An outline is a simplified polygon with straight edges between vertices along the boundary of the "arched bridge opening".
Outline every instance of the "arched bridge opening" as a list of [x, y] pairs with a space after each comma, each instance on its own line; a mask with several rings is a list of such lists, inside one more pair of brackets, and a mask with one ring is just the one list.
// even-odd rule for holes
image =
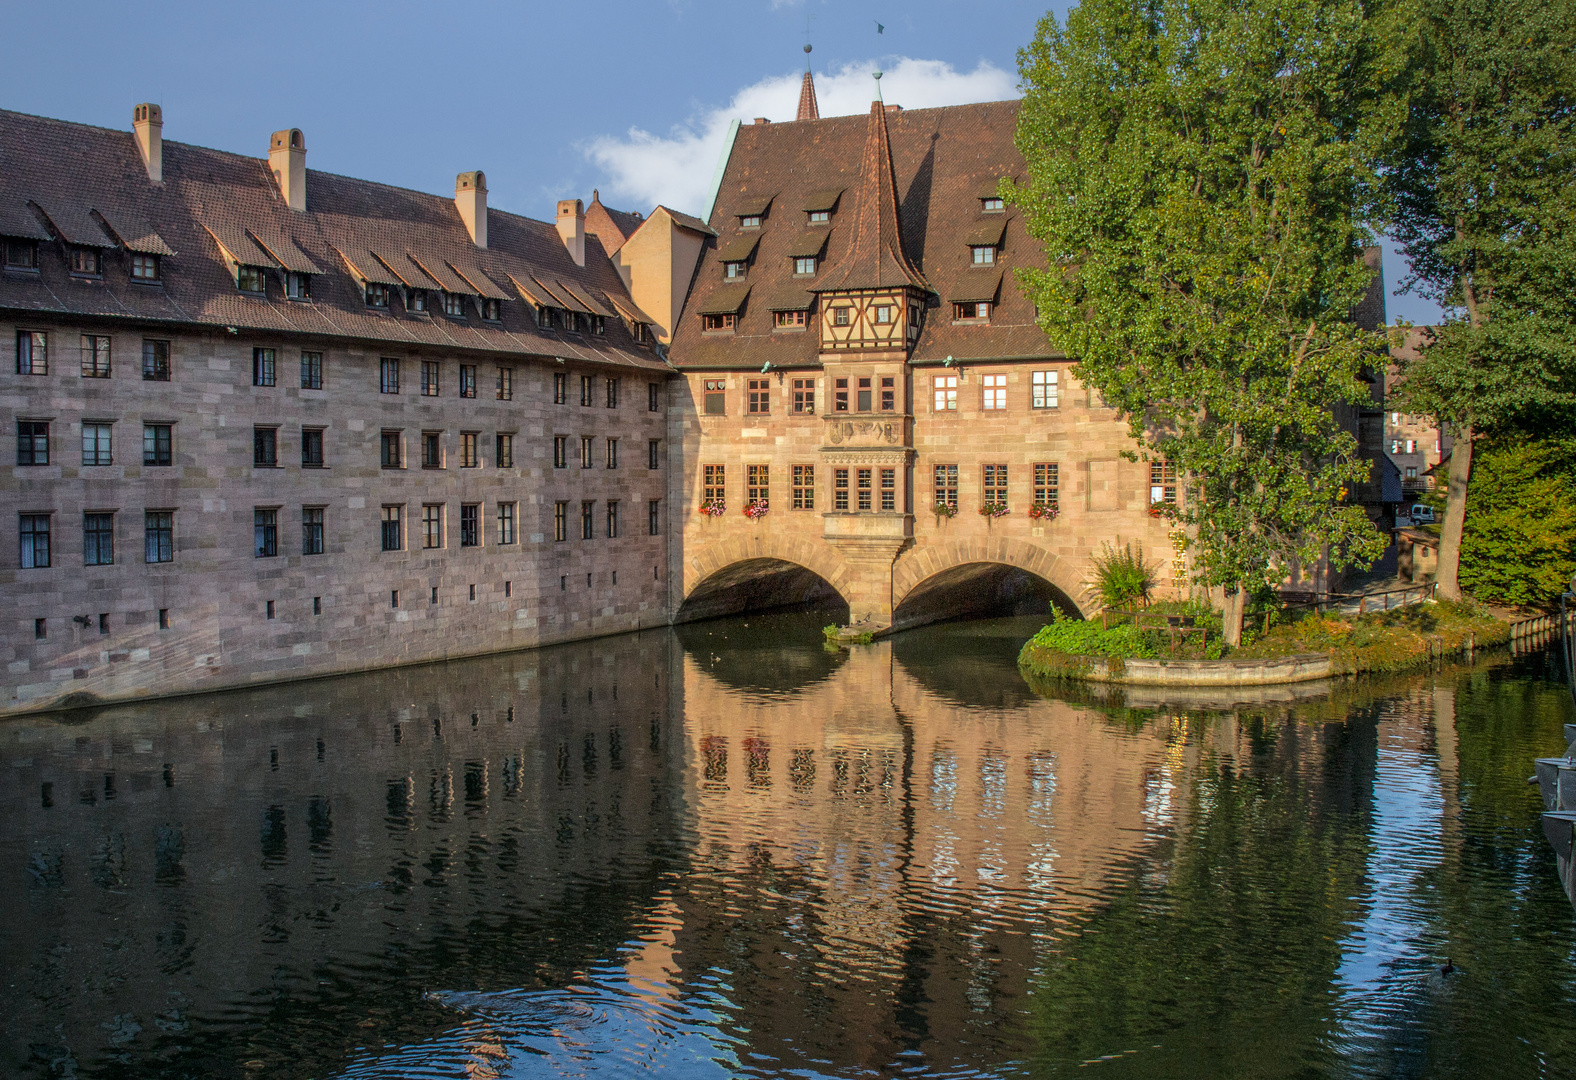
[[1065, 614], [1082, 617], [1080, 606], [1060, 587], [1036, 573], [1009, 563], [978, 561], [952, 566], [918, 582], [901, 599], [893, 610], [893, 629], [899, 630], [951, 619], [1000, 617], [1019, 615], [1042, 615], [1049, 619], [1053, 602]]
[[818, 573], [798, 563], [774, 557], [756, 557], [733, 562], [710, 573], [690, 590], [674, 617], [674, 622], [688, 622], [749, 612], [798, 608], [826, 612], [827, 622], [845, 623], [848, 618], [848, 604], [835, 587]]

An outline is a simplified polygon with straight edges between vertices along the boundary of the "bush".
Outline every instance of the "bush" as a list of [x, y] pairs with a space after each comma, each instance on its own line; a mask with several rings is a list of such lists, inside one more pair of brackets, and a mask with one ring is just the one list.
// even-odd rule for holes
[[1460, 556], [1460, 584], [1479, 599], [1505, 604], [1541, 607], [1552, 605], [1567, 588], [1576, 564], [1576, 456], [1562, 443], [1545, 440], [1486, 448], [1475, 456]]
[[1091, 560], [1095, 570], [1095, 578], [1087, 584], [1095, 588], [1105, 608], [1121, 608], [1130, 603], [1147, 604], [1158, 579], [1156, 566], [1145, 562], [1140, 543], [1135, 553], [1130, 543], [1118, 552], [1107, 541], [1102, 546], [1102, 553]]

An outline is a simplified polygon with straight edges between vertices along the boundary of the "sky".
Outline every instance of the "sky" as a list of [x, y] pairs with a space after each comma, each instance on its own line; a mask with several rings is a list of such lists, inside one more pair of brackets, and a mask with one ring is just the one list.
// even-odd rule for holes
[[[458, 172], [485, 170], [491, 206], [551, 221], [558, 198], [588, 198], [596, 187], [607, 205], [647, 212], [658, 202], [700, 214], [730, 120], [793, 119], [808, 38], [822, 115], [865, 112], [873, 95], [872, 70], [881, 70], [884, 100], [913, 108], [1017, 97], [1017, 54], [1048, 9], [1064, 15], [1067, 2], [1004, 0], [645, 0], [557, 4], [474, 0], [448, 4], [277, 0], [264, 5], [164, 0], [155, 4], [5, 0], [6, 77], [0, 83], [0, 108], [129, 130], [132, 106], [146, 100], [162, 105], [165, 138], [263, 157], [271, 131], [297, 126], [306, 136], [308, 167], [441, 194], [451, 193]], [[1431, 322], [1438, 310], [1421, 299], [1388, 297], [1389, 316]], [[1402, 274], [1398, 255], [1387, 249], [1385, 278], [1391, 290]]]

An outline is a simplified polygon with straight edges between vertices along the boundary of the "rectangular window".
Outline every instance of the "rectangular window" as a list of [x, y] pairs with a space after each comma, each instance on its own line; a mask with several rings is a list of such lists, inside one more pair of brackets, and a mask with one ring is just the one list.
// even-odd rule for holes
[[382, 509], [381, 524], [381, 550], [387, 552], [402, 550], [404, 546], [403, 505], [384, 505]]
[[554, 505], [554, 529], [555, 541], [561, 542], [567, 540], [567, 501], [557, 501]]
[[380, 462], [382, 468], [391, 469], [398, 469], [403, 468], [403, 443], [402, 432], [397, 430], [383, 430], [380, 436]]
[[497, 375], [496, 396], [497, 400], [512, 400], [513, 368], [499, 367]]
[[465, 318], [465, 298], [464, 294], [459, 293], [443, 292], [443, 305], [445, 315], [454, 318]]
[[319, 468], [324, 466], [324, 429], [318, 428], [303, 428], [301, 432], [301, 465], [305, 468]]
[[70, 262], [70, 271], [74, 274], [95, 276], [101, 274], [101, 253], [97, 248], [80, 246], [71, 248], [69, 256]]
[[497, 526], [498, 543], [502, 545], [510, 545], [516, 543], [517, 504], [513, 502], [502, 502], [498, 504], [497, 517]]
[[736, 325], [736, 314], [729, 313], [727, 314], [706, 314], [702, 316], [703, 322], [703, 331], [717, 332], [734, 330]]
[[237, 269], [237, 286], [239, 291], [251, 293], [264, 293], [266, 288], [266, 273], [263, 268], [254, 266], [240, 265]]
[[86, 513], [83, 519], [84, 543], [84, 564], [88, 566], [109, 565], [114, 564], [114, 513]]
[[161, 340], [143, 340], [142, 377], [144, 381], [171, 381], [170, 342]]
[[895, 305], [884, 304], [873, 306], [873, 323], [880, 325], [889, 325], [895, 322], [897, 309]]
[[486, 298], [481, 301], [481, 316], [483, 320], [493, 322], [501, 321], [501, 303], [498, 299]]
[[18, 238], [4, 240], [4, 266], [9, 269], [37, 269], [39, 265], [38, 258], [38, 246], [36, 241]]
[[747, 483], [746, 504], [769, 507], [769, 464], [751, 464], [746, 466], [746, 479]]
[[420, 367], [420, 392], [422, 396], [440, 396], [440, 363], [435, 361], [422, 361]]
[[725, 464], [703, 465], [702, 507], [710, 505], [721, 507], [725, 506], [726, 497], [725, 488]]
[[323, 357], [321, 352], [303, 351], [300, 358], [300, 386], [304, 389], [321, 390], [323, 386]]
[[879, 477], [880, 489], [880, 510], [887, 512], [896, 511], [896, 470], [892, 468], [881, 468]]
[[555, 468], [567, 468], [567, 452], [568, 436], [559, 435], [554, 437], [553, 446], [553, 464]]
[[459, 370], [459, 386], [458, 393], [461, 398], [470, 398], [474, 399], [477, 395], [476, 376], [476, 365], [465, 365], [461, 364]]
[[945, 506], [954, 511], [958, 508], [959, 496], [959, 467], [955, 464], [936, 464], [934, 468], [934, 498], [937, 507]]
[[858, 412], [868, 412], [872, 410], [872, 378], [858, 378], [857, 406]]
[[620, 534], [619, 501], [611, 500], [606, 503], [606, 534], [608, 538], [617, 538]]
[[843, 327], [850, 325], [851, 307], [844, 305], [834, 307], [832, 310], [834, 326]]
[[302, 555], [321, 555], [324, 551], [325, 509], [321, 507], [304, 507], [302, 511]]
[[460, 547], [475, 547], [480, 545], [480, 504], [461, 504], [461, 528]]
[[794, 259], [794, 275], [804, 276], [815, 275], [817, 266], [817, 259], [813, 256], [799, 256]]
[[610, 377], [606, 380], [606, 408], [617, 408], [619, 404], [620, 386], [621, 379]]
[[845, 468], [834, 468], [834, 511], [847, 511], [849, 507], [849, 470]]
[[112, 464], [112, 424], [85, 422], [82, 427], [82, 465], [87, 466], [106, 466]]
[[796, 464], [791, 466], [791, 480], [792, 510], [813, 510], [815, 505], [815, 474], [813, 465]]
[[253, 386], [272, 387], [276, 385], [276, 352], [273, 348], [253, 347]]
[[648, 385], [648, 411], [653, 412], [659, 411], [660, 403], [660, 384], [651, 381]]
[[581, 501], [581, 539], [586, 540], [594, 539], [594, 500]]
[[396, 358], [380, 358], [380, 392], [384, 394], [400, 394], [400, 361]]
[[500, 433], [495, 436], [495, 468], [513, 468], [513, 433]]
[[778, 329], [803, 329], [807, 324], [807, 310], [790, 310], [774, 312], [774, 326]]
[[616, 438], [608, 438], [606, 441], [606, 467], [609, 469], [614, 469], [618, 467], [618, 448], [619, 440]]
[[580, 441], [581, 443], [581, 467], [584, 469], [589, 469], [593, 467], [593, 454], [594, 438], [590, 436], [582, 436]]
[[1057, 509], [1059, 498], [1059, 465], [1055, 463], [1034, 463], [1034, 503], [1043, 508]]
[[958, 379], [956, 375], [934, 376], [932, 380], [934, 395], [933, 410], [937, 412], [946, 411], [957, 411], [957, 393]]
[[311, 279], [308, 274], [293, 272], [287, 272], [286, 277], [286, 295], [288, 299], [302, 301], [311, 300]]
[[111, 337], [104, 335], [91, 335], [83, 334], [80, 339], [81, 363], [81, 375], [85, 378], [109, 378], [111, 374]]
[[366, 306], [375, 309], [386, 310], [389, 306], [390, 289], [386, 284], [373, 282], [366, 282], [364, 293]]
[[444, 545], [444, 520], [445, 504], [423, 504], [421, 521], [422, 531], [422, 545], [424, 549], [441, 549]]
[[254, 557], [260, 558], [278, 556], [277, 518], [277, 509], [267, 508], [254, 509]]
[[1031, 407], [1037, 409], [1048, 409], [1057, 408], [1059, 404], [1059, 373], [1056, 369], [1045, 371], [1034, 371], [1031, 375]]
[[648, 470], [657, 470], [660, 466], [660, 440], [653, 439], [648, 441]]
[[144, 254], [132, 254], [131, 259], [131, 277], [133, 281], [148, 283], [160, 281], [160, 261], [158, 255]]
[[145, 562], [150, 564], [173, 562], [173, 511], [145, 511]]
[[764, 378], [752, 378], [747, 381], [747, 413], [752, 414], [766, 414], [770, 412], [769, 380]]
[[1150, 503], [1157, 507], [1162, 504], [1177, 504], [1177, 475], [1175, 465], [1168, 461], [1151, 461], [1150, 476]]
[[895, 377], [888, 376], [880, 378], [880, 407], [882, 411], [895, 411]]
[[428, 469], [438, 469], [443, 467], [442, 433], [434, 431], [424, 431], [421, 436], [422, 467]]
[[849, 407], [848, 378], [836, 378], [834, 382], [834, 412], [847, 412]]
[[594, 376], [583, 374], [580, 378], [580, 406], [589, 407], [593, 404]]
[[746, 276], [747, 270], [747, 263], [743, 261], [730, 261], [724, 263], [724, 273], [725, 279], [741, 279]]
[[988, 321], [989, 317], [991, 304], [985, 301], [971, 302], [954, 303], [954, 319], [958, 321]]
[[972, 247], [972, 264], [978, 266], [984, 266], [995, 265], [996, 248], [992, 245], [977, 245]]
[[254, 427], [254, 466], [261, 467], [274, 467], [278, 465], [277, 454], [277, 435], [278, 429], [274, 427]]
[[172, 443], [173, 426], [166, 424], [144, 424], [143, 462], [144, 466], [168, 466], [173, 464]]
[[46, 568], [51, 566], [50, 520], [49, 514], [33, 514], [20, 516], [20, 547], [21, 569]]
[[479, 467], [479, 433], [473, 432], [461, 432], [461, 455], [460, 468], [474, 468]]
[[1008, 504], [1008, 466], [1004, 464], [989, 464], [983, 466], [983, 483], [984, 503], [1004, 506]]
[[859, 511], [868, 511], [872, 509], [873, 501], [873, 477], [871, 468], [857, 468], [856, 473], [856, 493], [857, 497], [856, 506]]
[[568, 377], [566, 373], [559, 372], [553, 374], [553, 403], [558, 404], [565, 404], [567, 400], [567, 393]]
[[793, 397], [792, 412], [802, 414], [813, 414], [815, 410], [815, 379], [793, 379]]
[[1003, 374], [987, 374], [982, 377], [982, 408], [986, 410], [1005, 410], [1007, 406], [1006, 394], [1007, 376]]
[[648, 535], [659, 535], [660, 529], [660, 500], [648, 500]]
[[726, 415], [726, 396], [725, 392], [726, 382], [721, 379], [709, 379], [703, 381], [704, 401], [704, 407], [706, 415]]
[[49, 423], [40, 421], [17, 421], [17, 453], [16, 462], [18, 466], [43, 466], [49, 464]]
[[17, 348], [16, 369], [18, 375], [48, 375], [47, 336], [46, 332], [21, 330], [17, 332]]

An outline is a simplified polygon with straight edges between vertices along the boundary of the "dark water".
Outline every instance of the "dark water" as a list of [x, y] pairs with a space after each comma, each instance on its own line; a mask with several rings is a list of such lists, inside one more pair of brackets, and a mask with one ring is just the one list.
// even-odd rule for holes
[[1307, 700], [1237, 707], [1035, 694], [1012, 663], [1036, 619], [937, 626], [847, 654], [824, 651], [815, 615], [758, 616], [473, 662], [0, 726], [0, 1074], [9, 1077], [441, 1077], [641, 1075], [657, 1067], [685, 1076], [1576, 1077], [1576, 921], [1540, 832], [1531, 758], [1558, 751], [1571, 708], [1542, 655], [1340, 687]]

